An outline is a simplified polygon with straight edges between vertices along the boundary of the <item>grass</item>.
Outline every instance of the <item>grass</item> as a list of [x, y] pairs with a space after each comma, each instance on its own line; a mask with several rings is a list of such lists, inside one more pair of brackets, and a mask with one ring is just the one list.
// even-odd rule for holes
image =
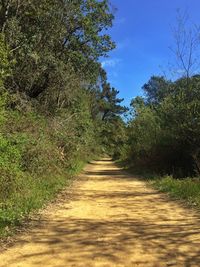
[[26, 180], [23, 181], [23, 188], [20, 190], [14, 193], [5, 201], [1, 202], [0, 211], [0, 237], [2, 238], [6, 237], [10, 235], [14, 232], [16, 226], [19, 226], [30, 213], [43, 207], [47, 203], [55, 198], [57, 194], [62, 188], [67, 187], [71, 183], [73, 176], [80, 172], [83, 167], [85, 163], [80, 161], [77, 165], [70, 169], [63, 171], [60, 175], [56, 174], [41, 177], [36, 179], [33, 177], [26, 177]]
[[168, 193], [171, 197], [176, 199], [183, 200], [188, 204], [191, 206], [196, 206], [194, 207], [200, 208], [200, 179], [198, 178], [173, 179], [170, 175], [165, 177], [153, 179], [152, 178], [149, 180], [152, 185], [157, 189], [162, 192]]

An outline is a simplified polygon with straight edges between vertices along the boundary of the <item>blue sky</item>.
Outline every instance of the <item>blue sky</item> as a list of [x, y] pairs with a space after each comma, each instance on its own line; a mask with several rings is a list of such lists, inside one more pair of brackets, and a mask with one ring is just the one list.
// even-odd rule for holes
[[117, 8], [115, 15], [115, 19], [113, 27], [109, 32], [115, 42], [116, 42], [117, 48], [111, 52], [108, 58], [102, 60], [102, 65], [107, 70], [109, 82], [120, 91], [120, 96], [125, 99], [124, 104], [129, 105], [131, 99], [138, 95], [142, 94], [141, 86], [153, 75], [162, 75], [164, 70], [168, 70], [168, 63], [173, 61], [174, 56], [168, 47], [172, 47], [174, 42], [172, 29], [176, 24], [177, 9], [181, 9], [183, 11], [187, 10], [191, 21], [196, 24], [200, 25], [200, 0], [111, 0], [112, 4]]

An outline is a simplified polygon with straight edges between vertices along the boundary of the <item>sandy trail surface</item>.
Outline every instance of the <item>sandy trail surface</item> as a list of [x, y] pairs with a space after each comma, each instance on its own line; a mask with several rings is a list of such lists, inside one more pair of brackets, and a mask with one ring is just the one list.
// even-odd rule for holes
[[171, 201], [165, 196], [148, 187], [144, 182], [137, 179], [115, 166], [113, 162], [108, 159], [103, 159], [88, 165], [84, 172], [74, 184], [70, 194], [68, 189], [60, 197], [58, 203], [51, 206], [42, 216], [41, 220], [27, 233], [22, 235], [12, 247], [0, 254], [0, 267], [73, 267], [80, 267], [145, 266], [157, 267], [162, 266], [200, 266], [200, 218], [197, 213], [183, 207], [179, 204]]

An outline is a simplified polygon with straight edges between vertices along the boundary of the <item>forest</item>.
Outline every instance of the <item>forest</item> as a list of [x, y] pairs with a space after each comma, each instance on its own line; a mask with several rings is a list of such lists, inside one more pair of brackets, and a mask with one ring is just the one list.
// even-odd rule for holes
[[[143, 87], [143, 96], [138, 96], [132, 100], [129, 107], [123, 106], [123, 100], [118, 96], [120, 92], [109, 83], [106, 71], [102, 68], [101, 59], [108, 56], [110, 51], [116, 48], [115, 42], [107, 32], [112, 26], [114, 18], [115, 10], [108, 0], [84, 0], [74, 1], [58, 0], [1, 0], [0, 5], [0, 189], [0, 235], [6, 235], [10, 227], [19, 224], [21, 220], [33, 210], [41, 208], [48, 201], [54, 197], [59, 190], [70, 183], [70, 178], [80, 171], [86, 162], [104, 155], [108, 155], [133, 172], [154, 175], [158, 177], [167, 176], [167, 184], [182, 181], [187, 181], [187, 185], [192, 183], [193, 193], [198, 194], [200, 187], [197, 181], [200, 171], [200, 75], [189, 72], [193, 66], [190, 59], [179, 53], [178, 55], [185, 68], [183, 75], [175, 80], [171, 80], [163, 76], [152, 76]], [[158, 178], [157, 184], [163, 179]]]

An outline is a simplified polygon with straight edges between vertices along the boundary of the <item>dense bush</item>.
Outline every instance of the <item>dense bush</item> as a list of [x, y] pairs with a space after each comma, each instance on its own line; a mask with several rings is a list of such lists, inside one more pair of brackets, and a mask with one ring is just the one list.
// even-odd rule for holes
[[199, 175], [200, 173], [200, 84], [200, 76], [197, 75], [190, 78], [182, 78], [173, 82], [165, 80], [163, 77], [152, 77], [148, 83], [143, 86], [145, 97], [138, 97], [133, 100], [131, 104], [132, 110], [132, 117], [127, 126], [127, 131], [128, 139], [126, 152], [124, 158], [128, 164], [136, 169], [155, 173], [172, 175], [175, 177], [185, 177]]
[[[4, 126], [0, 139], [0, 174], [1, 172], [0, 181], [0, 201], [1, 205], [0, 218], [0, 228], [3, 226], [16, 224], [23, 216], [27, 214], [33, 209], [41, 207], [45, 201], [50, 198], [69, 181], [70, 175], [70, 167], [61, 148], [59, 146], [59, 141], [56, 137], [55, 129], [51, 128], [51, 122], [39, 115], [32, 113], [22, 114], [17, 111], [7, 111], [7, 116], [9, 115]], [[74, 157], [71, 161], [76, 161]], [[76, 160], [82, 160], [76, 158]]]

